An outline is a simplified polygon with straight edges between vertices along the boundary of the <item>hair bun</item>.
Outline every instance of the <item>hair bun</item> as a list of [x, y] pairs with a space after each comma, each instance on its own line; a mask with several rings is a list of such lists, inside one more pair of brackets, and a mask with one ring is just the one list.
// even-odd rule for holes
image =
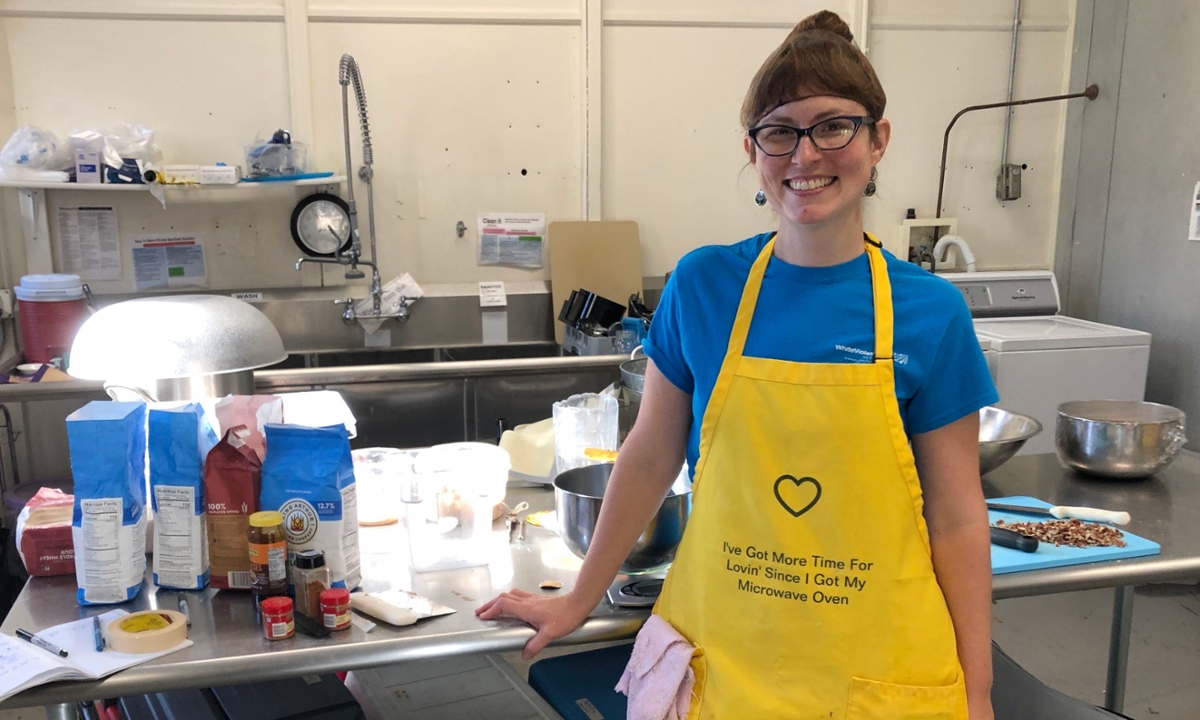
[[853, 33], [845, 21], [837, 14], [828, 10], [822, 10], [807, 17], [800, 21], [795, 27], [791, 34], [796, 34], [811, 31], [824, 31], [832, 33], [853, 44], [854, 38]]

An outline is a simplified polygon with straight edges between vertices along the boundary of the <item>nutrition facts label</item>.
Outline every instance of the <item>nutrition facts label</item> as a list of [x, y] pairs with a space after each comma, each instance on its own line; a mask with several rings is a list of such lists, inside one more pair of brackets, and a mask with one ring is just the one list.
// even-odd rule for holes
[[125, 600], [124, 591], [121, 585], [121, 562], [119, 543], [122, 520], [122, 501], [117, 498], [83, 499], [79, 500], [81, 512], [80, 530], [83, 542], [82, 547], [77, 543], [76, 562], [82, 566], [84, 582], [90, 598], [95, 596], [110, 597], [114, 600]]
[[155, 529], [154, 570], [158, 584], [173, 587], [192, 587], [197, 585], [197, 579], [204, 571], [203, 565], [205, 524], [203, 516], [195, 513], [195, 489], [187, 486], [156, 485], [154, 489], [156, 506]]

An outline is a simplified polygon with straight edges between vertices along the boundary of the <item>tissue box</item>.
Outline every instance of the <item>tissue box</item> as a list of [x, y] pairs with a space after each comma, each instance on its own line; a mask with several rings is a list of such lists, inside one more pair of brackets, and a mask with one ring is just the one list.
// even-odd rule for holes
[[76, 183], [93, 184], [100, 184], [102, 180], [100, 153], [93, 151], [75, 151]]

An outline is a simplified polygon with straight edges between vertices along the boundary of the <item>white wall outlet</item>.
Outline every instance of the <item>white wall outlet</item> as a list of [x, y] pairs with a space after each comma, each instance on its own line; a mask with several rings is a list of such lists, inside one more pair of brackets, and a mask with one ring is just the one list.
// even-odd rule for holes
[[8, 317], [12, 317], [14, 313], [13, 306], [13, 295], [11, 289], [0, 289], [0, 315], [6, 318]]

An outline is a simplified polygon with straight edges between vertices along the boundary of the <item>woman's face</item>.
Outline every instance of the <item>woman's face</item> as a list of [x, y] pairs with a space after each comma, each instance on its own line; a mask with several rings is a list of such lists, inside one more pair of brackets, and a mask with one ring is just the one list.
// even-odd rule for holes
[[[747, 135], [744, 146], [756, 169], [762, 189], [771, 205], [784, 222], [799, 225], [821, 224], [857, 209], [873, 168], [883, 156], [890, 134], [890, 124], [881, 118], [876, 123], [876, 138], [872, 138], [870, 127], [864, 124], [846, 147], [838, 150], [818, 150], [809, 137], [804, 137], [792, 155], [775, 157], [764, 154]], [[814, 96], [780, 106], [765, 116], [757, 125], [778, 124], [799, 128], [811, 127], [826, 119], [839, 116], [867, 116], [866, 108], [854, 101], [834, 96]]]

